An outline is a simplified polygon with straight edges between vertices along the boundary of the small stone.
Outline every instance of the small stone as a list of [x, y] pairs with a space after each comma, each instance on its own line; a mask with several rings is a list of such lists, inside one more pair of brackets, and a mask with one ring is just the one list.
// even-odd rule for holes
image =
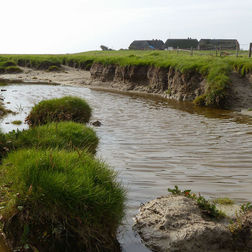
[[96, 127], [99, 127], [103, 124], [101, 122], [97, 120], [98, 121], [92, 122], [92, 125]]

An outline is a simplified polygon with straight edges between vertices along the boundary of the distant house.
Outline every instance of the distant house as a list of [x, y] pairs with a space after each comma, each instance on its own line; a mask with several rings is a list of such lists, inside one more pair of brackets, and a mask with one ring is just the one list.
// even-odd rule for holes
[[240, 47], [239, 42], [235, 39], [201, 39], [199, 42], [199, 49], [202, 50], [213, 50], [217, 48], [217, 49], [232, 50], [236, 50], [238, 45], [238, 49], [240, 49]]
[[166, 43], [165, 44], [165, 48], [168, 49], [177, 49], [175, 48], [184, 49], [192, 49], [190, 48], [197, 49], [198, 47], [198, 45], [199, 43], [197, 39], [193, 39], [189, 38], [187, 39], [167, 39]]
[[161, 40], [136, 40], [132, 42], [129, 47], [130, 50], [164, 50], [164, 42]]

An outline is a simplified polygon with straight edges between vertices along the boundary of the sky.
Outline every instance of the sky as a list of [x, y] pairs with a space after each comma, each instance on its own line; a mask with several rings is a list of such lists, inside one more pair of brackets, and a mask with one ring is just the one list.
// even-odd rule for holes
[[146, 0], [24, 0], [0, 0], [0, 53], [73, 53], [100, 49], [100, 45], [105, 45], [114, 49], [127, 48], [133, 40], [158, 39], [165, 41], [169, 38], [222, 38], [226, 39], [231, 38], [238, 39], [242, 48], [248, 49], [248, 45], [252, 40], [252, 0]]

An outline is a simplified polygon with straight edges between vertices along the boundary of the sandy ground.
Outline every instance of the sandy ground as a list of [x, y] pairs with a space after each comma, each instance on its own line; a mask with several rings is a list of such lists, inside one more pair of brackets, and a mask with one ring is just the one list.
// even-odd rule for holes
[[20, 68], [24, 71], [22, 73], [14, 74], [6, 74], [0, 75], [0, 81], [3, 80], [10, 80], [11, 82], [15, 82], [15, 81], [19, 82], [34, 83], [52, 83], [66, 85], [75, 85], [73, 86], [80, 85], [89, 85], [91, 81], [90, 76], [90, 72], [77, 69], [65, 66], [63, 66], [63, 71], [59, 72], [49, 72], [42, 70], [35, 70], [28, 68]]
[[[0, 80], [7, 80], [11, 82], [39, 83], [46, 83], [66, 85], [81, 86], [87, 86], [90, 88], [106, 90], [113, 90], [124, 91], [129, 88], [124, 88], [126, 84], [109, 82], [110, 83], [103, 83], [91, 80], [90, 72], [65, 66], [62, 65], [63, 71], [59, 72], [49, 72], [42, 70], [36, 70], [28, 68], [20, 68], [24, 71], [22, 73], [14, 74], [4, 74], [0, 75]], [[252, 116], [252, 75], [247, 78], [240, 78], [237, 73], [231, 76], [232, 80], [230, 92], [230, 108], [244, 115]], [[134, 93], [138, 93], [136, 89]]]

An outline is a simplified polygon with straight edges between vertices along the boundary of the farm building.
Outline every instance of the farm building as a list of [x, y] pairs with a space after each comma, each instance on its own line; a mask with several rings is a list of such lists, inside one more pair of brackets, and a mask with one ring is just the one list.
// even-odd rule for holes
[[201, 39], [199, 42], [199, 49], [202, 50], [213, 50], [217, 48], [220, 49], [232, 50], [236, 50], [238, 45], [238, 49], [240, 49], [240, 46], [238, 41], [234, 39]]
[[132, 42], [129, 47], [130, 50], [164, 50], [164, 42], [161, 40], [136, 40]]
[[165, 44], [165, 48], [168, 49], [173, 49], [177, 48], [182, 49], [192, 49], [190, 48], [197, 49], [198, 47], [198, 45], [199, 43], [197, 39], [193, 39], [189, 38], [187, 39], [167, 39], [166, 43]]

